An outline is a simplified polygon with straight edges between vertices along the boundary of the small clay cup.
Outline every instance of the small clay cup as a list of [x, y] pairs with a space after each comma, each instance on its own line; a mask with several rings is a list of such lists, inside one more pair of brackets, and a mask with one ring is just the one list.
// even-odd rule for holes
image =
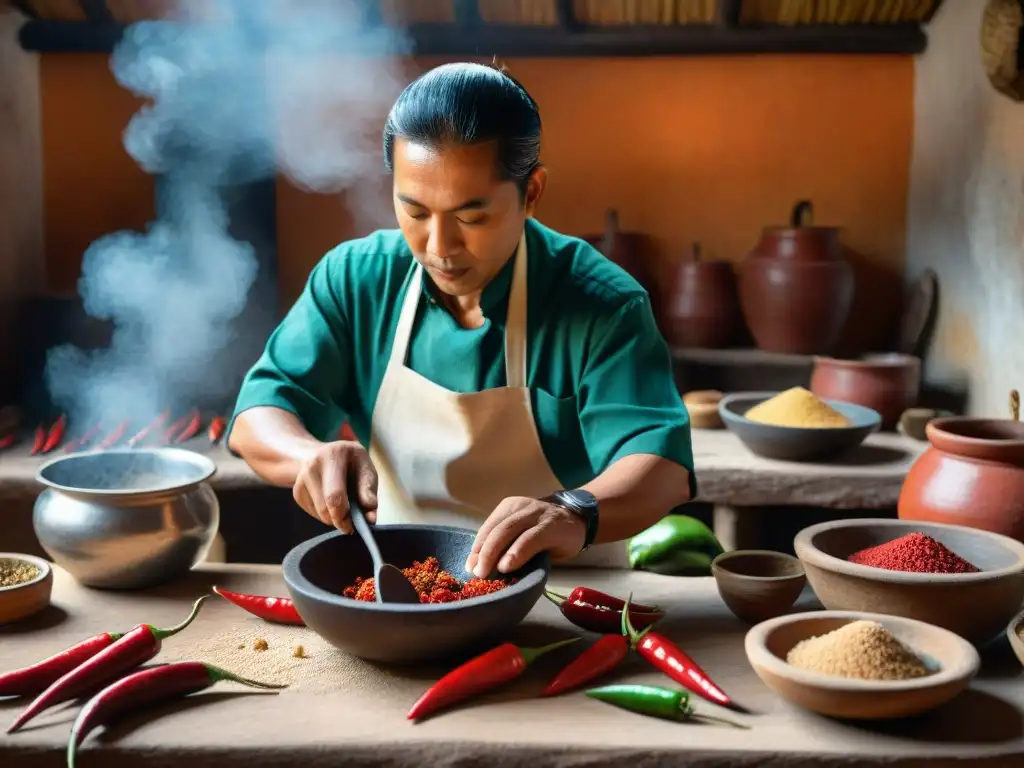
[[787, 613], [799, 596], [806, 583], [806, 576], [802, 564], [796, 557], [768, 550], [737, 550], [724, 553], [716, 557], [712, 563], [711, 568], [719, 593], [726, 605], [738, 619], [751, 624], [755, 624]]
[[1007, 629], [1007, 637], [1012, 649], [1023, 666], [1024, 664], [1024, 611], [1016, 616], [1011, 621]]

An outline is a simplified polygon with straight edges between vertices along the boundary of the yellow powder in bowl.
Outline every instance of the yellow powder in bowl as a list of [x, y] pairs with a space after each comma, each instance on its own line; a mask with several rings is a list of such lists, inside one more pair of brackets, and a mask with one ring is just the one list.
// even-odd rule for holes
[[930, 673], [923, 661], [904, 645], [888, 630], [877, 622], [860, 620], [845, 625], [827, 634], [806, 639], [794, 646], [787, 655], [786, 661], [794, 667], [827, 675], [866, 680], [904, 680], [926, 676]]
[[850, 420], [803, 387], [793, 387], [749, 409], [744, 415], [748, 420], [769, 425], [787, 427], [810, 428], [839, 428], [852, 426]]

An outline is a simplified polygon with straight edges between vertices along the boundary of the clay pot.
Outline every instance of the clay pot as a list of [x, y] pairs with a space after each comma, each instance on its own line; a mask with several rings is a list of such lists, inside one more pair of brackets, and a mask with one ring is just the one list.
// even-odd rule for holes
[[1024, 542], [1024, 424], [1014, 420], [951, 417], [932, 420], [926, 427], [926, 434], [931, 445], [914, 463], [906, 477], [898, 500], [898, 516], [902, 520], [955, 524], [1002, 534]]
[[582, 238], [596, 248], [606, 257], [627, 271], [649, 294], [655, 307], [659, 306], [655, 294], [656, 286], [651, 273], [648, 261], [652, 245], [650, 238], [642, 233], [621, 231], [617, 210], [610, 209], [605, 212], [605, 232], [601, 235], [587, 235]]
[[734, 270], [732, 264], [726, 261], [701, 259], [700, 244], [694, 243], [692, 257], [679, 264], [664, 313], [666, 338], [672, 346], [695, 348], [716, 348], [727, 347], [734, 342], [742, 327]]
[[881, 415], [883, 429], [894, 429], [904, 411], [916, 404], [920, 387], [920, 359], [913, 356], [893, 353], [866, 356], [856, 360], [848, 360], [823, 357], [816, 357], [810, 381], [810, 389], [817, 397], [854, 403], [873, 409]]
[[854, 273], [851, 265], [845, 260], [837, 227], [810, 226], [813, 210], [811, 202], [801, 201], [793, 208], [790, 227], [765, 227], [759, 243], [743, 262], [739, 270], [739, 299], [745, 321], [758, 346], [767, 351], [800, 354], [826, 354], [838, 341], [850, 310], [854, 291]]

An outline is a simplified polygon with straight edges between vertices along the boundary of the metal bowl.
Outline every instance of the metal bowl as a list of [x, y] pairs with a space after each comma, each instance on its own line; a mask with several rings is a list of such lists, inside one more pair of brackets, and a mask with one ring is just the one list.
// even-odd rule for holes
[[823, 401], [848, 418], [852, 425], [848, 427], [816, 428], [784, 427], [760, 423], [745, 418], [745, 412], [780, 393], [776, 392], [738, 393], [726, 396], [719, 403], [719, 413], [727, 428], [736, 435], [752, 453], [771, 459], [810, 462], [832, 459], [859, 446], [866, 437], [880, 428], [881, 416], [870, 408], [850, 403], [827, 399]]
[[34, 504], [33, 525], [40, 544], [53, 560], [86, 586], [113, 589], [139, 589], [165, 583], [185, 573], [205, 557], [217, 533], [220, 517], [218, 499], [207, 481], [217, 470], [212, 460], [191, 451], [169, 448], [74, 453], [48, 462], [37, 471], [36, 480], [46, 487]]
[[[377, 604], [342, 597], [342, 591], [359, 577], [369, 577], [374, 569], [368, 552], [358, 537], [334, 531], [305, 542], [292, 549], [283, 561], [283, 578], [299, 613], [306, 624], [336, 648], [366, 660], [397, 664], [431, 661], [454, 656], [506, 634], [518, 625], [542, 596], [550, 567], [547, 553], [538, 554], [522, 568], [508, 576], [518, 581], [491, 595], [443, 604]], [[434, 555], [444, 569], [459, 579], [471, 578], [463, 569], [476, 534], [470, 530], [445, 526], [395, 525], [375, 527], [374, 534], [384, 560], [402, 568]]]

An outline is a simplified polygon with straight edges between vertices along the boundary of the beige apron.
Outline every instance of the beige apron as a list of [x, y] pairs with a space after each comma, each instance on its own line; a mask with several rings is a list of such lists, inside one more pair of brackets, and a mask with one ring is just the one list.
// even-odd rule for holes
[[[530, 392], [526, 384], [527, 346], [527, 250], [524, 232], [515, 256], [505, 335], [506, 386], [473, 393], [456, 393], [437, 385], [407, 367], [406, 362], [413, 324], [422, 292], [423, 269], [417, 264], [402, 304], [390, 358], [380, 387], [372, 417], [370, 456], [379, 476], [377, 523], [381, 525], [408, 523], [449, 525], [476, 530], [502, 499], [511, 496], [542, 497], [562, 487], [545, 458], [533, 416]], [[591, 547], [568, 564], [575, 566], [628, 567], [625, 541]]]

